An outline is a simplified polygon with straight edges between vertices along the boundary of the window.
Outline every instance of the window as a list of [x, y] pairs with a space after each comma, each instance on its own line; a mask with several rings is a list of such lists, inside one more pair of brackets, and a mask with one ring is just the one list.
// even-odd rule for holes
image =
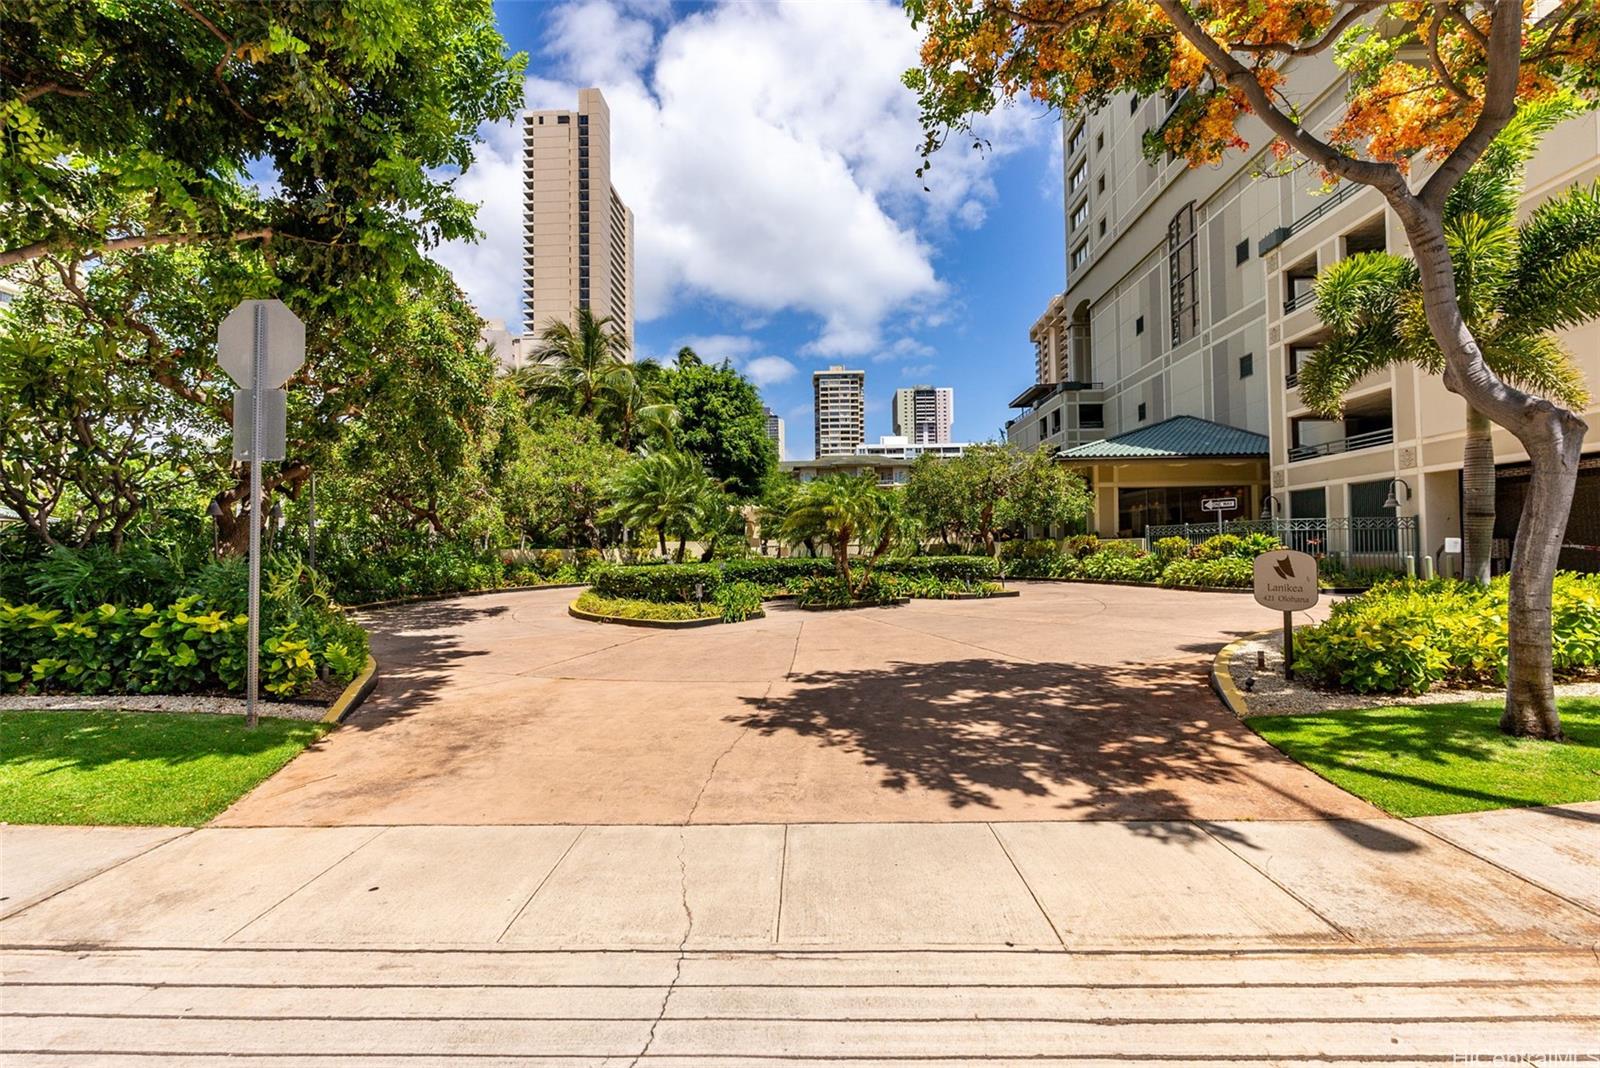
[[1089, 213], [1089, 206], [1086, 198], [1073, 211], [1071, 218], [1071, 228], [1075, 231], [1087, 221]]
[[1105, 218], [1099, 219], [1098, 228], [1098, 234], [1103, 237], [1106, 233], [1107, 223]]
[[1096, 139], [1096, 151], [1099, 152], [1104, 150], [1105, 141], [1103, 132], [1097, 134]]
[[1087, 240], [1072, 251], [1071, 258], [1071, 268], [1076, 269], [1085, 264], [1089, 256], [1089, 246]]
[[1194, 205], [1192, 201], [1179, 211], [1168, 226], [1169, 287], [1171, 315], [1171, 339], [1174, 346], [1180, 345], [1192, 338], [1198, 331], [1199, 315], [1197, 254]]
[[1236, 266], [1241, 265], [1248, 261], [1250, 257], [1250, 247], [1249, 240], [1245, 239], [1236, 245]]
[[1051, 433], [1054, 434], [1059, 432], [1061, 428], [1061, 409], [1058, 408], [1052, 412], [1051, 419]]
[[[1349, 513], [1353, 520], [1381, 520], [1394, 519], [1398, 510], [1383, 507], [1391, 488], [1391, 479], [1382, 479], [1374, 481], [1349, 484]], [[1365, 528], [1360, 531], [1363, 551], [1376, 552], [1396, 552], [1398, 548], [1398, 535], [1396, 526], [1370, 522], [1365, 524], [1351, 524]]]
[[1145, 318], [1141, 315], [1136, 318], [1135, 323], [1135, 330], [1136, 336], [1143, 334], [1145, 327]]
[[1137, 419], [1141, 422], [1145, 421], [1147, 416], [1147, 407], [1146, 403], [1142, 402], [1137, 405]]
[[557, 124], [570, 125], [570, 116], [566, 115], [559, 115], [557, 118]]
[[1106, 181], [1104, 173], [1097, 178], [1097, 193], [1104, 194], [1106, 187]]
[[1079, 408], [1079, 418], [1078, 423], [1081, 428], [1094, 429], [1099, 429], [1104, 427], [1103, 404], [1081, 404]]
[[1075, 192], [1084, 184], [1087, 178], [1087, 163], [1082, 163], [1072, 173], [1069, 180], [1069, 192]]
[[1239, 358], [1239, 375], [1240, 379], [1251, 377], [1253, 373], [1253, 354], [1245, 354]]
[[1140, 102], [1140, 97], [1137, 94], [1130, 99], [1130, 114], [1133, 114], [1137, 112]]
[[1070, 136], [1067, 150], [1069, 155], [1076, 152], [1082, 148], [1086, 142], [1087, 138], [1087, 132], [1084, 124], [1080, 123]]

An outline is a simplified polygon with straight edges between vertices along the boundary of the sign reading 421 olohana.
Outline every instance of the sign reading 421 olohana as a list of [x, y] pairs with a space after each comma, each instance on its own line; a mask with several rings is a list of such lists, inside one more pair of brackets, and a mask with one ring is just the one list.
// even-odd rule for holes
[[1256, 556], [1254, 563], [1254, 593], [1256, 601], [1266, 607], [1286, 612], [1308, 609], [1318, 604], [1319, 596], [1316, 560], [1308, 554], [1292, 550], [1275, 550]]

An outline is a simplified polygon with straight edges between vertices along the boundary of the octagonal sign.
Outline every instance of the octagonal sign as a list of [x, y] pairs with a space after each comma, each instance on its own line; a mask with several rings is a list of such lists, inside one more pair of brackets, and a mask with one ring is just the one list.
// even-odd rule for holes
[[251, 388], [252, 361], [259, 327], [263, 344], [262, 380], [257, 387], [267, 389], [281, 387], [304, 363], [305, 331], [303, 322], [278, 299], [242, 301], [220, 324], [218, 332], [218, 362], [241, 388]]

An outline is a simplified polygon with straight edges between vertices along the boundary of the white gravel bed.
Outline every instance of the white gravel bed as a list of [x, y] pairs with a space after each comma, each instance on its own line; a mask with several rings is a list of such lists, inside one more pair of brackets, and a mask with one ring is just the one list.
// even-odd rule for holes
[[[1283, 679], [1282, 634], [1275, 633], [1271, 638], [1247, 640], [1235, 650], [1228, 666], [1234, 683], [1243, 692], [1249, 715], [1283, 715], [1317, 713], [1334, 710], [1503, 699], [1504, 690], [1439, 690], [1420, 695], [1382, 694], [1363, 695], [1319, 688], [1298, 674], [1293, 683]], [[1600, 681], [1580, 681], [1556, 686], [1558, 696], [1600, 696]], [[1265, 653], [1265, 667], [1257, 669], [1258, 653]], [[1253, 687], [1246, 686], [1253, 679]]]
[[[0, 697], [0, 711], [101, 710], [182, 714], [245, 715], [247, 702], [243, 699], [226, 697], [182, 695], [108, 695], [100, 696], [66, 695], [34, 696], [8, 695]], [[321, 720], [328, 710], [325, 706], [298, 702], [261, 701], [258, 706], [259, 714], [265, 717], [287, 718], [312, 721]]]

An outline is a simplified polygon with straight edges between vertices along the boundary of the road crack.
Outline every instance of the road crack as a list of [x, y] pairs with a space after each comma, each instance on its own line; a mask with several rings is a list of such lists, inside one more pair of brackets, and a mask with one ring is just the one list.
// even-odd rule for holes
[[666, 1016], [672, 996], [681, 977], [683, 964], [686, 958], [686, 946], [692, 934], [694, 919], [692, 908], [689, 902], [687, 884], [686, 839], [686, 828], [679, 828], [678, 862], [680, 871], [680, 904], [685, 920], [684, 934], [678, 945], [673, 975], [665, 991], [659, 1011], [652, 1021], [644, 1045], [630, 1063], [628, 1068], [633, 1068], [648, 1054], [654, 1043], [659, 1025]]

